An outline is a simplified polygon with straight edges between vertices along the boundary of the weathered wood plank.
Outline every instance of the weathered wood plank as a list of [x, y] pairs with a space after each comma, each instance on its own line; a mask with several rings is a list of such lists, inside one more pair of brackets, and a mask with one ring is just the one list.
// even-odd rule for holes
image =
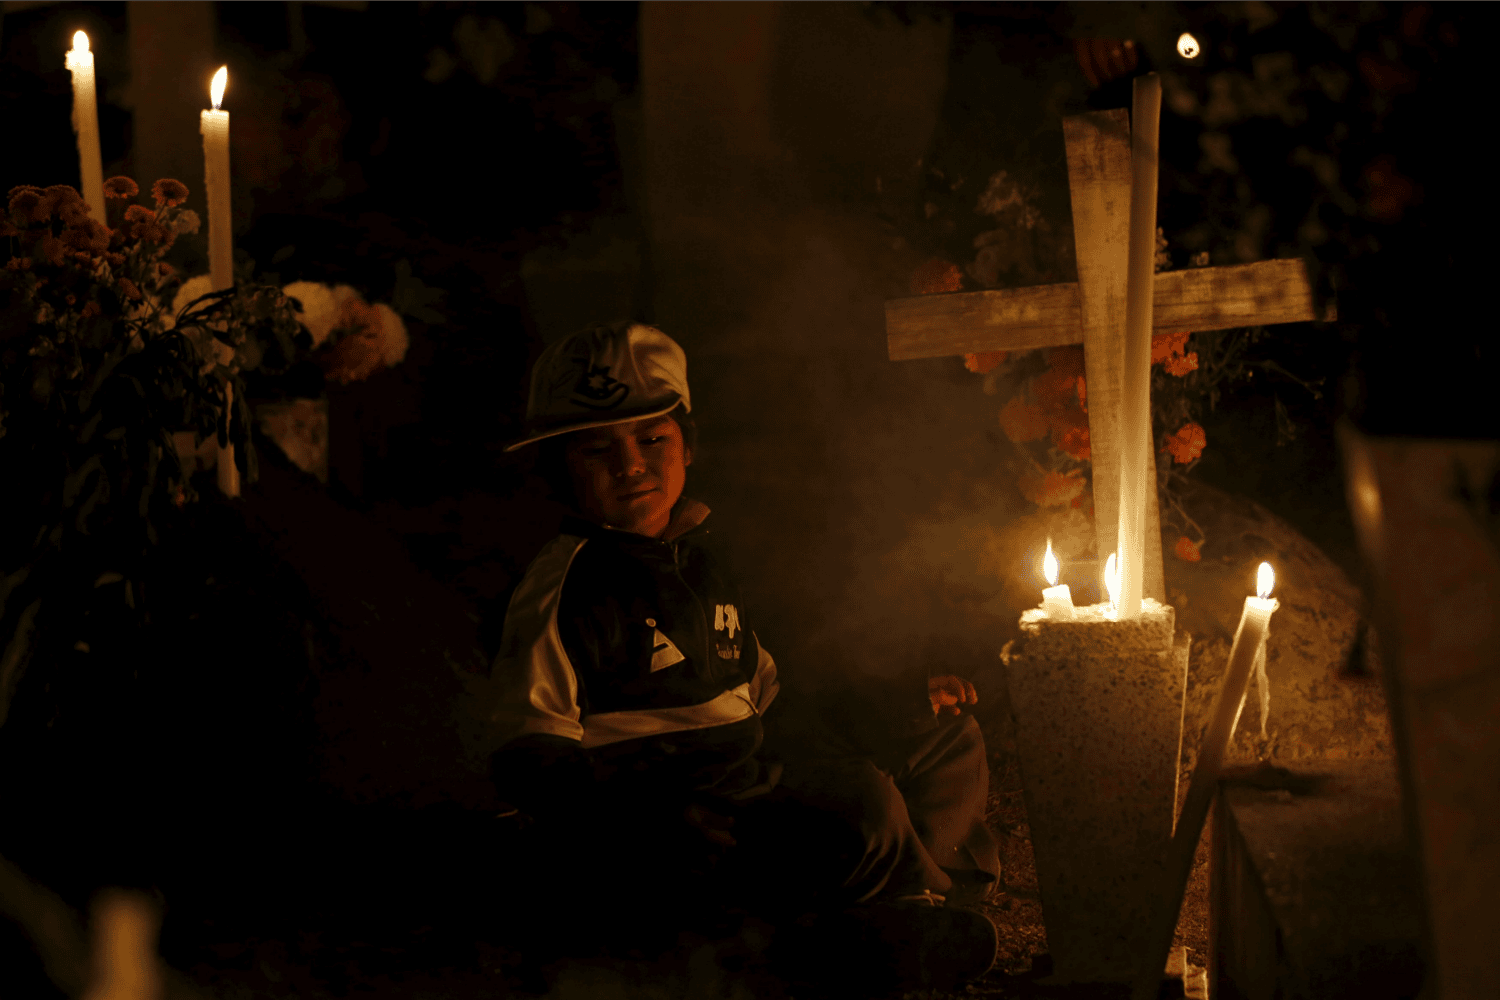
[[1315, 319], [1312, 291], [1302, 259], [1281, 259], [1231, 266], [1169, 271], [1156, 275], [1153, 326], [1157, 332], [1196, 331], [1308, 321]]
[[[1074, 284], [1052, 285], [896, 299], [886, 302], [888, 348], [890, 360], [904, 360], [998, 350], [1015, 351], [1085, 342], [1078, 286]], [[1203, 331], [1316, 320], [1311, 288], [1302, 259], [1284, 259], [1240, 265], [1163, 272], [1155, 276], [1153, 324], [1154, 332]]]
[[[1081, 343], [1082, 335], [1078, 284], [1071, 283], [1013, 289], [934, 295], [890, 300], [885, 304], [890, 359], [898, 360], [946, 356], [990, 350], [1021, 350]], [[992, 346], [1003, 339], [1004, 347]]]

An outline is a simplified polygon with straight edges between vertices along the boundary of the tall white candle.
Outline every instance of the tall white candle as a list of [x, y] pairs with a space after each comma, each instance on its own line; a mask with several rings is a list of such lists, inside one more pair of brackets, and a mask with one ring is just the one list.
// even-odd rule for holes
[[80, 29], [73, 37], [73, 47], [65, 56], [65, 66], [71, 71], [73, 90], [73, 126], [77, 136], [80, 170], [81, 193], [93, 217], [102, 224], [107, 224], [103, 186], [101, 149], [99, 135], [94, 54], [90, 51], [88, 35]]
[[213, 109], [201, 112], [200, 128], [203, 138], [205, 173], [205, 191], [209, 218], [208, 237], [210, 276], [213, 291], [222, 290], [233, 286], [231, 192], [229, 148], [229, 114], [219, 110], [227, 83], [227, 66], [220, 68], [213, 77], [210, 90]]
[[1159, 988], [1161, 972], [1172, 942], [1195, 853], [1219, 779], [1224, 758], [1246, 700], [1250, 675], [1265, 654], [1271, 616], [1280, 604], [1269, 596], [1276, 580], [1271, 565], [1262, 562], [1257, 571], [1257, 596], [1246, 598], [1221, 686], [1212, 708], [1186, 798], [1164, 861], [1165, 882], [1158, 912], [1153, 917], [1151, 948], [1142, 958], [1143, 963], [1132, 992], [1132, 1000], [1154, 1000]]
[[[201, 112], [200, 128], [203, 138], [205, 173], [205, 192], [209, 218], [208, 237], [211, 290], [218, 291], [233, 287], [231, 182], [229, 151], [229, 114], [220, 108], [227, 83], [227, 66], [223, 66], [215, 74], [209, 87], [213, 109]], [[240, 496], [239, 476], [235, 462], [235, 449], [232, 441], [217, 450], [217, 479], [221, 492], [230, 497]], [[227, 383], [225, 421], [233, 420], [233, 384]]]
[[1148, 474], [1151, 441], [1150, 392], [1150, 360], [1152, 332], [1158, 165], [1158, 144], [1161, 92], [1159, 76], [1152, 72], [1134, 80], [1131, 132], [1132, 152], [1132, 178], [1125, 348], [1121, 421], [1121, 493], [1118, 542], [1120, 562], [1119, 618], [1132, 619], [1140, 615], [1143, 585], [1146, 521], [1149, 507], [1147, 491], [1156, 489]]

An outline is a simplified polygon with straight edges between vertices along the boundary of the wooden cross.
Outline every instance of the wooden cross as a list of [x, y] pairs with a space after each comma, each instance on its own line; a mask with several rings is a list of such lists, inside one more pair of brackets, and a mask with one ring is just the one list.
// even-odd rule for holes
[[[1076, 283], [901, 298], [885, 303], [889, 359], [900, 360], [1084, 344], [1094, 491], [1094, 519], [1100, 560], [1117, 551], [1121, 408], [1131, 187], [1131, 156], [1128, 115], [1124, 108], [1063, 119], [1079, 279]], [[1155, 277], [1153, 326], [1154, 332], [1202, 331], [1315, 320], [1314, 301], [1303, 260], [1295, 259], [1157, 273]], [[1156, 491], [1149, 489], [1143, 595], [1166, 602]], [[1154, 457], [1147, 482], [1155, 478]]]

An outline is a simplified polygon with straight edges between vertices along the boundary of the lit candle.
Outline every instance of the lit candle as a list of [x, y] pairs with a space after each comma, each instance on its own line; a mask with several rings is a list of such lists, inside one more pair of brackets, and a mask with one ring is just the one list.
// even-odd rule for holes
[[213, 77], [210, 90], [213, 109], [201, 112], [200, 130], [203, 136], [205, 171], [205, 190], [209, 218], [208, 239], [210, 278], [214, 292], [233, 286], [229, 141], [229, 114], [219, 110], [227, 83], [227, 65], [219, 69]]
[[1043, 562], [1044, 575], [1049, 585], [1043, 592], [1042, 610], [1051, 621], [1073, 621], [1076, 617], [1076, 611], [1072, 600], [1069, 585], [1057, 585], [1060, 569], [1059, 564], [1053, 552], [1049, 538]]
[[1110, 614], [1118, 614], [1120, 576], [1117, 555], [1113, 552], [1107, 559], [1104, 575], [1104, 583], [1109, 605]]
[[1146, 520], [1149, 505], [1147, 491], [1156, 489], [1148, 474], [1151, 443], [1150, 374], [1157, 202], [1158, 144], [1161, 91], [1159, 76], [1154, 73], [1135, 78], [1131, 129], [1132, 167], [1125, 347], [1121, 420], [1121, 455], [1119, 526], [1120, 581], [1118, 615], [1123, 621], [1139, 617], [1142, 601]]
[[65, 56], [65, 67], [71, 71], [73, 90], [73, 125], [77, 135], [80, 169], [81, 193], [93, 217], [102, 224], [107, 224], [103, 186], [101, 150], [99, 136], [94, 55], [90, 50], [88, 36], [80, 29], [73, 35], [73, 47]]
[[[214, 109], [201, 112], [200, 129], [203, 136], [205, 171], [205, 192], [209, 217], [208, 238], [210, 281], [213, 292], [233, 287], [231, 192], [229, 152], [229, 114], [220, 108], [227, 83], [227, 66], [223, 66], [213, 76], [209, 91]], [[221, 492], [230, 497], [240, 496], [239, 474], [235, 463], [235, 449], [232, 442], [218, 448], [217, 463], [217, 479]], [[224, 421], [233, 420], [233, 385], [226, 382]]]
[[1220, 690], [1213, 705], [1187, 795], [1165, 858], [1166, 882], [1158, 913], [1154, 914], [1151, 943], [1132, 991], [1132, 1000], [1152, 1000], [1158, 994], [1161, 972], [1172, 942], [1196, 849], [1219, 779], [1224, 758], [1246, 700], [1249, 679], [1257, 664], [1264, 660], [1271, 616], [1280, 604], [1270, 596], [1276, 577], [1269, 563], [1262, 562], [1257, 569], [1257, 596], [1246, 598]]

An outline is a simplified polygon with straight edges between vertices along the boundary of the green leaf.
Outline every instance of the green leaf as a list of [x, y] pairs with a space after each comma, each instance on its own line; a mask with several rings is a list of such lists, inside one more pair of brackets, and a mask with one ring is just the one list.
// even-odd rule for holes
[[410, 260], [402, 259], [395, 267], [396, 280], [392, 295], [391, 306], [395, 311], [433, 325], [444, 324], [444, 315], [432, 308], [445, 297], [445, 292], [428, 285], [413, 275]]

